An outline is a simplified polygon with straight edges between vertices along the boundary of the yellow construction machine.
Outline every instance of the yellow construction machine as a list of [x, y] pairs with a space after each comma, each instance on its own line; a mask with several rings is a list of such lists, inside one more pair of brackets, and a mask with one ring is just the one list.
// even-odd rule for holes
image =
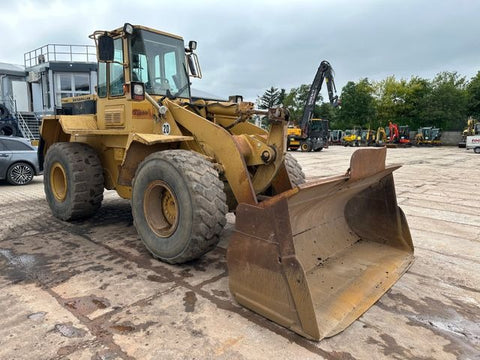
[[432, 127], [421, 127], [423, 128], [419, 128], [417, 133], [415, 137], [415, 143], [417, 146], [428, 145], [432, 145], [436, 146], [441, 145], [441, 129]]
[[[191, 98], [189, 76], [201, 77], [195, 42], [190, 41], [186, 48], [181, 37], [152, 29], [127, 23], [114, 31], [95, 31], [91, 36], [97, 44], [98, 70], [97, 94], [66, 99], [62, 115], [43, 117], [39, 155], [44, 171], [44, 184], [47, 201], [54, 215], [66, 221], [93, 216], [101, 205], [104, 189], [115, 189], [122, 198], [130, 199], [135, 226], [142, 241], [154, 257], [169, 263], [178, 264], [198, 258], [216, 246], [226, 221], [227, 210], [235, 210], [236, 218], [235, 229], [229, 240], [227, 260], [231, 293], [240, 304], [308, 338], [316, 340], [339, 333], [377, 301], [405, 272], [413, 260], [413, 246], [405, 216], [397, 204], [392, 173], [399, 165], [385, 166], [386, 149], [363, 149], [353, 153], [348, 171], [342, 175], [306, 183], [300, 165], [286, 153], [287, 114], [282, 108], [256, 111], [252, 103], [240, 101], [209, 101]], [[267, 132], [247, 122], [254, 113], [268, 116], [271, 124]]]
[[293, 124], [289, 124], [287, 128], [287, 149], [293, 151], [298, 150], [301, 144], [301, 141], [297, 139], [300, 138], [302, 134], [302, 132], [301, 128]]
[[375, 144], [376, 139], [376, 135], [375, 131], [370, 129], [370, 126], [368, 129], [364, 130], [362, 130], [361, 135], [361, 144], [366, 146], [370, 146]]
[[361, 132], [362, 132], [361, 128], [354, 127], [356, 128], [352, 129], [349, 129], [345, 130], [345, 133], [342, 139], [342, 144], [345, 146], [360, 146], [361, 140]]
[[467, 120], [467, 127], [463, 130], [461, 139], [457, 146], [460, 148], [465, 148], [466, 146], [466, 140], [468, 136], [472, 136], [480, 134], [480, 122], [479, 122], [475, 119], [473, 117], [469, 117]]
[[376, 146], [385, 146], [388, 141], [387, 135], [385, 130], [386, 129], [381, 126], [377, 129], [376, 139], [375, 142]]

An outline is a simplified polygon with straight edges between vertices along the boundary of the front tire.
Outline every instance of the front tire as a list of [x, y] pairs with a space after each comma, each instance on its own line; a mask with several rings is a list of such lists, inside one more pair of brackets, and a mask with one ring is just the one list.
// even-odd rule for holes
[[103, 199], [104, 181], [102, 165], [94, 149], [87, 144], [62, 142], [53, 144], [48, 150], [45, 158], [44, 169], [44, 188], [47, 200], [53, 215], [59, 219], [67, 221], [89, 217], [95, 214], [100, 207]]
[[226, 203], [226, 196], [223, 190], [223, 184], [211, 162], [207, 161], [202, 155], [191, 151], [181, 150], [168, 150], [150, 154], [138, 167], [133, 183], [132, 196], [132, 210], [135, 226], [144, 244], [154, 257], [171, 264], [182, 263], [198, 258], [216, 246], [219, 240], [219, 236], [226, 223], [226, 214], [228, 210]]
[[294, 186], [297, 186], [302, 184], [306, 182], [305, 175], [303, 171], [302, 170], [301, 166], [298, 162], [291, 154], [287, 153], [285, 157], [285, 166], [291, 182]]
[[302, 142], [300, 146], [301, 151], [304, 152], [309, 152], [311, 151], [311, 147], [309, 143], [307, 142]]
[[31, 182], [33, 178], [35, 173], [33, 168], [30, 164], [23, 162], [19, 162], [11, 165], [8, 170], [6, 178], [9, 183], [13, 185], [25, 185]]

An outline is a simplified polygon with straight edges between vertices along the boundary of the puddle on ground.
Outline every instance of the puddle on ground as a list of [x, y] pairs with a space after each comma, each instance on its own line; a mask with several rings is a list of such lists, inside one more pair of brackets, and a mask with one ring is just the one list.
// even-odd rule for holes
[[88, 315], [99, 309], [104, 309], [110, 306], [110, 302], [106, 299], [91, 295], [87, 296], [67, 299], [64, 304], [68, 308], [74, 312], [78, 313], [82, 315]]
[[192, 312], [195, 310], [195, 306], [197, 299], [196, 294], [192, 291], [187, 291], [183, 299], [184, 300], [185, 312]]
[[35, 312], [37, 313], [33, 313], [27, 316], [28, 318], [28, 319], [36, 321], [41, 321], [45, 318], [46, 312]]
[[86, 335], [86, 331], [75, 327], [70, 323], [65, 323], [67, 324], [56, 324], [54, 328], [55, 331], [59, 332], [62, 336], [70, 338], [79, 337], [83, 337]]

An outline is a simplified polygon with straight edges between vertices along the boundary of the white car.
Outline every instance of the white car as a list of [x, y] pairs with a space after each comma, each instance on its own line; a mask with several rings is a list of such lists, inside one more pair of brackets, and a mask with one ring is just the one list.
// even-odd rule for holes
[[466, 149], [473, 149], [475, 153], [480, 154], [480, 135], [477, 135], [473, 136], [467, 136], [466, 145]]

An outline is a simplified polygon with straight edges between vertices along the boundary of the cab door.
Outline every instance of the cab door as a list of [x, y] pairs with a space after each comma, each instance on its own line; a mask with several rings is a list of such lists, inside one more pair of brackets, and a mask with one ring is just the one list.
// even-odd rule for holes
[[122, 129], [129, 130], [125, 127], [128, 123], [126, 116], [129, 104], [126, 100], [125, 88], [124, 85], [126, 82], [125, 73], [128, 68], [124, 67], [125, 60], [124, 51], [124, 39], [120, 37], [114, 40], [114, 62], [109, 63], [99, 62], [98, 73], [98, 86], [97, 91], [98, 95], [97, 106], [97, 123], [99, 129], [115, 129], [120, 132]]

